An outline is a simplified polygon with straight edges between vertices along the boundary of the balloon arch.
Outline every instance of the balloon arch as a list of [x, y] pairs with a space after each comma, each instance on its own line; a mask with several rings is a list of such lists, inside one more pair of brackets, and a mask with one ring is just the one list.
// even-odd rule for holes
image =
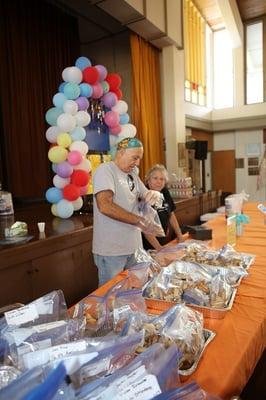
[[46, 132], [46, 138], [50, 143], [50, 148], [48, 152], [48, 157], [52, 164], [52, 168], [55, 174], [53, 178], [53, 186], [48, 189], [45, 195], [47, 200], [51, 205], [52, 214], [61, 218], [69, 218], [74, 212], [82, 207], [83, 201], [81, 196], [87, 194], [90, 177], [91, 165], [87, 155], [89, 150], [90, 134], [92, 140], [95, 129], [98, 137], [107, 133], [107, 145], [106, 150], [110, 150], [110, 155], [114, 153], [116, 144], [125, 137], [134, 137], [136, 133], [136, 127], [129, 123], [128, 104], [122, 99], [121, 78], [118, 73], [109, 73], [103, 65], [92, 66], [91, 61], [86, 57], [81, 56], [77, 59], [74, 66], [65, 68], [62, 73], [63, 82], [59, 86], [58, 92], [54, 95], [52, 100], [54, 106], [47, 111], [45, 117], [46, 121], [50, 126]]

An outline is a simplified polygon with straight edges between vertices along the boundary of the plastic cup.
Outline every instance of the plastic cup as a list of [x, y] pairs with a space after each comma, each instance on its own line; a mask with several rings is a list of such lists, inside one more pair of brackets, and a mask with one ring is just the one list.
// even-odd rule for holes
[[45, 231], [45, 222], [38, 222], [37, 226], [38, 225], [39, 232], [42, 233]]

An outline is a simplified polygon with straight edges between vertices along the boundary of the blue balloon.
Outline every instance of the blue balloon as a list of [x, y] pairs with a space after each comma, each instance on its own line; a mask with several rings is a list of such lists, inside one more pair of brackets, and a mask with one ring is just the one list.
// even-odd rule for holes
[[52, 163], [52, 165], [51, 166], [54, 173], [57, 174], [56, 167], [57, 164], [56, 163]]
[[67, 83], [68, 82], [62, 82], [59, 86], [58, 91], [62, 93], [64, 92], [64, 88]]
[[84, 140], [86, 136], [86, 132], [84, 128], [80, 127], [76, 127], [70, 134], [73, 141], [82, 141]]
[[53, 96], [53, 104], [56, 106], [54, 107], [63, 108], [63, 105], [67, 99], [63, 93], [58, 93]]
[[92, 65], [90, 60], [86, 57], [82, 56], [78, 58], [75, 62], [75, 66], [79, 68], [81, 71], [85, 69], [86, 67], [90, 67]]
[[80, 89], [80, 96], [83, 96], [88, 98], [92, 96], [93, 90], [90, 84], [84, 83], [82, 83], [79, 85]]
[[121, 114], [119, 117], [119, 122], [121, 125], [126, 124], [129, 122], [129, 118], [130, 119], [128, 114], [126, 112], [125, 114]]
[[61, 191], [60, 189], [55, 187], [52, 187], [48, 189], [45, 194], [46, 200], [50, 203], [55, 204], [53, 203], [58, 203], [59, 201], [63, 199], [62, 189]]
[[113, 145], [115, 146], [112, 146], [108, 152], [108, 153], [111, 157], [112, 160], [116, 159], [115, 158], [115, 157], [117, 150], [117, 145]]
[[45, 117], [46, 122], [52, 126], [54, 125], [55, 127], [57, 124], [57, 119], [63, 112], [63, 110], [59, 108], [55, 107], [51, 108], [46, 112]]
[[73, 204], [71, 202], [64, 199], [63, 199], [58, 202], [56, 208], [57, 206], [57, 213], [60, 218], [68, 218], [73, 214], [74, 210]]
[[70, 100], [74, 100], [78, 98], [80, 95], [80, 88], [78, 84], [74, 83], [67, 83], [64, 87], [64, 94], [66, 98]]

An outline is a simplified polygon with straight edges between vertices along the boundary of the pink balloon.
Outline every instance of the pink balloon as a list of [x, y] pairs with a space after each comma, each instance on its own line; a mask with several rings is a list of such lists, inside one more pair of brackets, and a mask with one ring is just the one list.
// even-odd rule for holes
[[75, 165], [80, 163], [82, 160], [82, 155], [79, 151], [75, 150], [68, 152], [68, 161], [71, 165]]
[[107, 126], [109, 126], [111, 128], [116, 126], [119, 125], [119, 114], [117, 112], [113, 111], [110, 111], [106, 113], [104, 117], [104, 120]]
[[96, 99], [100, 98], [103, 94], [103, 89], [102, 85], [98, 82], [93, 85], [92, 86], [93, 91], [92, 96], [92, 98]]
[[115, 126], [110, 128], [110, 133], [113, 135], [118, 135], [121, 131], [121, 126], [119, 125]]

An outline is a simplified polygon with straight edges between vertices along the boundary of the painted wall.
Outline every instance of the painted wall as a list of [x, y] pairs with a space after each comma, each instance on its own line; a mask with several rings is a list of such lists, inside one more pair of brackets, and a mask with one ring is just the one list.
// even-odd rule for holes
[[249, 200], [254, 201], [266, 201], [266, 186], [259, 190], [257, 190], [257, 176], [252, 176], [248, 174], [248, 159], [255, 156], [248, 156], [248, 144], [259, 144], [260, 150], [260, 154], [258, 155], [259, 161], [262, 159], [264, 149], [263, 140], [263, 130], [252, 130], [250, 131], [239, 131], [233, 132], [219, 133], [214, 135], [214, 151], [223, 150], [235, 150], [235, 155], [237, 159], [244, 159], [244, 168], [236, 168], [236, 192], [238, 193], [244, 189], [250, 196]]

